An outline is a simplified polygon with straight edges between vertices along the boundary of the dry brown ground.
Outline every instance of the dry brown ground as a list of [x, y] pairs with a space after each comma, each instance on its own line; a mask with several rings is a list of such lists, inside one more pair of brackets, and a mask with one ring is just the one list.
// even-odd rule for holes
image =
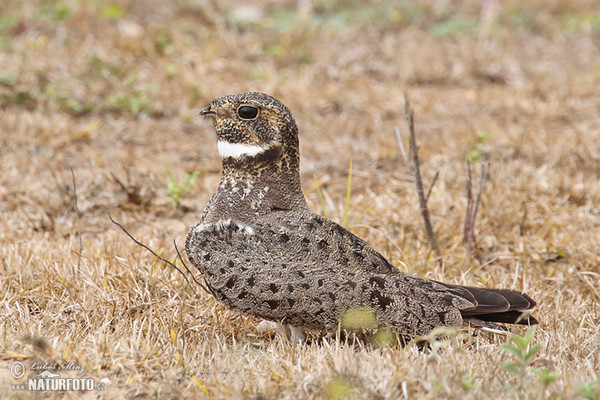
[[[278, 97], [292, 109], [301, 130], [302, 181], [312, 209], [320, 210], [316, 181], [322, 189], [327, 217], [342, 222], [349, 160], [354, 162], [349, 218], [356, 231], [400, 267], [414, 273], [449, 282], [525, 290], [540, 303], [535, 314], [542, 322], [533, 341], [543, 347], [532, 366], [557, 372], [559, 377], [545, 388], [535, 375], [519, 395], [525, 398], [597, 397], [600, 364], [600, 7], [596, 0], [577, 0], [548, 5], [543, 1], [400, 2], [392, 5], [346, 1], [281, 3], [178, 1], [5, 1], [0, 6], [0, 310], [0, 398], [192, 398], [207, 395], [212, 398], [457, 398], [508, 397], [516, 380], [501, 365], [512, 358], [499, 347], [507, 337], [469, 332], [468, 340], [456, 341], [434, 352], [344, 345], [329, 335], [302, 346], [256, 330], [257, 320], [229, 312], [203, 292], [197, 299], [180, 275], [134, 244], [108, 220], [109, 213], [139, 239], [172, 260], [174, 239], [181, 247], [188, 227], [196, 221], [219, 178], [220, 168], [211, 125], [196, 115], [209, 100], [228, 93], [257, 89]], [[409, 92], [416, 114], [416, 125], [426, 186], [439, 170], [441, 174], [428, 203], [444, 255], [442, 267], [431, 255], [419, 215], [413, 180], [401, 156], [393, 128], [398, 125], [405, 131], [403, 91]], [[31, 377], [33, 362], [75, 363], [85, 367], [84, 376], [106, 384], [105, 392], [36, 394], [11, 390], [10, 364], [23, 361]], [[465, 159], [470, 155], [489, 165], [476, 226], [479, 257], [468, 263], [461, 230], [465, 205]], [[199, 170], [199, 179], [177, 208], [168, 202], [167, 163], [176, 177]]]

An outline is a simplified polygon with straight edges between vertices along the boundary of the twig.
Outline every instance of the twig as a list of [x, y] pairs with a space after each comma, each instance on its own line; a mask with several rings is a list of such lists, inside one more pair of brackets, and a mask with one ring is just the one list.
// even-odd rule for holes
[[475, 202], [471, 223], [470, 230], [473, 238], [475, 238], [474, 231], [474, 226], [477, 215], [482, 194], [483, 187], [483, 183], [485, 178], [485, 164], [482, 163], [480, 169], [480, 175], [479, 179], [477, 196]]
[[[198, 281], [181, 256], [181, 253], [178, 248], [177, 244], [175, 240], [173, 240], [173, 243], [178, 257], [182, 264], [185, 268], [186, 272], [190, 275], [196, 284], [202, 288], [208, 293], [216, 297], [215, 293], [210, 289], [209, 285], [205, 286]], [[197, 293], [196, 292], [196, 296], [199, 297]], [[184, 278], [186, 278], [185, 274], [184, 276], [183, 274]]]
[[[408, 157], [406, 154], [406, 150], [404, 147], [404, 142], [402, 139], [402, 132], [398, 126], [397, 126], [393, 129], [396, 133], [396, 139], [398, 139], [398, 145], [400, 146], [400, 150], [402, 153], [402, 158], [404, 158], [404, 162], [408, 165]], [[426, 204], [429, 200], [429, 197], [433, 188], [435, 185], [440, 174], [440, 171], [436, 171], [435, 176], [434, 174], [433, 179], [431, 182], [431, 186], [429, 186], [429, 190], [427, 192], [427, 196], [425, 196], [425, 200]]]
[[424, 193], [420, 171], [420, 167], [418, 155], [418, 148], [415, 137], [413, 111], [411, 107], [408, 95], [404, 92], [405, 104], [405, 112], [409, 128], [409, 143], [412, 163], [411, 166], [415, 180], [416, 187], [420, 205], [421, 213], [424, 223], [426, 233], [429, 241], [438, 257], [442, 256], [438, 241], [433, 230], [427, 205], [427, 200]]
[[[468, 239], [467, 242], [467, 260], [470, 261], [471, 255], [472, 245], [475, 241], [474, 227], [477, 214], [481, 198], [485, 173], [485, 166], [482, 162], [480, 170], [480, 174], [478, 186], [478, 190], [474, 206], [473, 207], [471, 215], [469, 217]], [[468, 169], [468, 180], [471, 181], [470, 166]], [[471, 197], [470, 186], [468, 192], [469, 197]], [[469, 183], [469, 187], [471, 184]]]
[[473, 203], [472, 194], [472, 181], [471, 166], [468, 160], [466, 161], [467, 171], [466, 194], [467, 199], [467, 203], [465, 213], [465, 217], [463, 231], [463, 239], [466, 244], [467, 242], [467, 251], [469, 251], [469, 230], [470, 222], [472, 214]]
[[523, 201], [521, 205], [523, 211], [521, 220], [519, 224], [519, 236], [525, 236], [526, 231], [527, 227], [528, 210], [527, 209], [526, 203]]
[[348, 222], [349, 205], [350, 201], [351, 188], [352, 172], [352, 168], [353, 164], [352, 162], [352, 158], [350, 158], [349, 165], [349, 170], [347, 186], [347, 190], [345, 203], [344, 218], [343, 226], [344, 228], [348, 228], [347, 224]]
[[[149, 251], [153, 255], [164, 263], [169, 265], [178, 271], [184, 278], [190, 287], [195, 293], [199, 297], [194, 287], [191, 283], [187, 277], [180, 268], [170, 261], [160, 256], [148, 246], [142, 243], [136, 239], [119, 223], [115, 221], [109, 213], [109, 218], [111, 222], [118, 226], [128, 237], [138, 245]], [[212, 294], [205, 286], [200, 283], [194, 278], [186, 264], [184, 263], [186, 269], [192, 276], [196, 284], [197, 284], [207, 292], [207, 293]], [[183, 262], [179, 251], [175, 245], [179, 259]]]
[[432, 190], [436, 183], [439, 176], [439, 169], [435, 174], [425, 199], [427, 203], [431, 194]]
[[82, 247], [82, 241], [80, 229], [80, 212], [79, 214], [77, 195], [76, 182], [73, 168], [71, 168], [72, 179], [73, 189], [74, 202], [76, 214], [77, 229], [77, 233], [79, 245], [78, 250], [78, 259], [76, 269], [76, 271], [73, 271], [75, 276], [79, 273], [81, 261]]
[[[409, 162], [404, 145], [402, 137], [402, 134], [399, 127], [397, 126], [396, 125], [395, 130], [396, 135], [399, 145], [404, 161], [408, 164]], [[430, 195], [435, 184], [439, 176], [439, 169], [435, 174], [427, 194], [426, 197], [426, 203], [428, 202]]]

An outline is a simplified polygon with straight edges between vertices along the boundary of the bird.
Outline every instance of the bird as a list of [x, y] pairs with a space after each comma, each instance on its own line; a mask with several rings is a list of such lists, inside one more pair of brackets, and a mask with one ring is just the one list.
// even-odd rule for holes
[[437, 327], [459, 327], [479, 323], [538, 324], [529, 311], [537, 303], [525, 293], [508, 289], [490, 289], [449, 284], [407, 274], [395, 266], [365, 241], [338, 224], [311, 211], [302, 192], [299, 170], [299, 143], [298, 128], [290, 110], [283, 103], [271, 96], [260, 92], [247, 92], [218, 97], [201, 110], [200, 115], [213, 120], [216, 133], [216, 147], [222, 159], [222, 174], [216, 190], [209, 199], [200, 221], [188, 230], [185, 247], [187, 257], [199, 271], [212, 295], [225, 306], [245, 314], [286, 325], [295, 330], [337, 331], [344, 315], [353, 310], [366, 310], [374, 316], [375, 326], [393, 328], [399, 335], [411, 337], [428, 334]]

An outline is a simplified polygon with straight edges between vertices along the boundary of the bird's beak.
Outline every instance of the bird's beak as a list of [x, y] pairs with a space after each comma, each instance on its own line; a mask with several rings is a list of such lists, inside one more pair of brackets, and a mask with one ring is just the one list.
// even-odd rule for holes
[[200, 111], [199, 115], [207, 117], [208, 116], [212, 116], [216, 115], [216, 112], [210, 108], [212, 107], [210, 106], [204, 108]]

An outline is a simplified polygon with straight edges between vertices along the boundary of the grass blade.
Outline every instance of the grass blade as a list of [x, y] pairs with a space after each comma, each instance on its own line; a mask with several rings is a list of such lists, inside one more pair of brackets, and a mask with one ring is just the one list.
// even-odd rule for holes
[[349, 167], [348, 179], [347, 188], [346, 199], [345, 203], [344, 218], [343, 227], [347, 229], [348, 218], [351, 189], [352, 171], [353, 165], [352, 158], [350, 158]]

